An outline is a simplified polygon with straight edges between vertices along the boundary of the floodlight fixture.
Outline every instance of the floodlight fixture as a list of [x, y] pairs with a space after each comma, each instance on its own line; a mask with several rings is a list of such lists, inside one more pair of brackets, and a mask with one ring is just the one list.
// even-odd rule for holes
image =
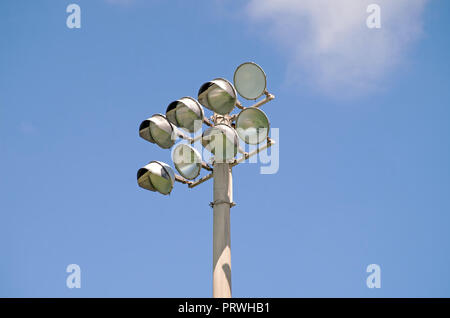
[[246, 108], [239, 113], [236, 119], [236, 130], [238, 135], [244, 142], [248, 144], [255, 145], [260, 143], [267, 139], [269, 132], [270, 123], [265, 113], [261, 110], [257, 108]]
[[247, 62], [240, 65], [235, 71], [233, 80], [235, 89], [240, 95], [246, 99], [251, 100], [255, 100], [262, 96], [266, 90], [266, 85], [267, 85], [265, 73], [261, 67], [255, 63], [251, 62]]
[[194, 148], [188, 145], [184, 144], [179, 144], [174, 148], [172, 155], [172, 159], [174, 163], [176, 170], [185, 178], [189, 180], [195, 179], [200, 173], [202, 166], [202, 159], [200, 153]]
[[198, 100], [202, 105], [218, 114], [223, 115], [230, 113], [233, 109], [236, 104], [237, 100], [237, 96], [236, 91], [233, 85], [228, 81], [222, 78], [217, 78], [202, 85], [199, 90], [198, 95]]
[[214, 160], [222, 162], [234, 158], [238, 152], [239, 146], [238, 136], [235, 130], [231, 127], [225, 124], [216, 124], [216, 125], [205, 130], [202, 136], [202, 145], [213, 154], [215, 155]]
[[162, 114], [156, 114], [151, 117], [145, 120], [140, 124], [139, 131], [139, 135], [144, 139], [152, 143], [156, 143], [158, 145], [162, 148], [167, 149], [173, 146], [178, 137], [180, 137], [187, 140], [191, 140], [191, 138], [185, 135], [175, 126]]
[[158, 161], [152, 161], [142, 168], [137, 171], [137, 177], [138, 185], [143, 188], [151, 191], [158, 192], [164, 195], [170, 194], [172, 190], [175, 180], [175, 175], [173, 171], [170, 166], [162, 162]]
[[198, 101], [191, 97], [183, 97], [169, 104], [166, 111], [166, 117], [171, 123], [192, 133], [197, 131], [201, 129], [201, 125], [195, 126], [195, 121], [203, 121], [204, 117], [204, 112], [203, 108]]

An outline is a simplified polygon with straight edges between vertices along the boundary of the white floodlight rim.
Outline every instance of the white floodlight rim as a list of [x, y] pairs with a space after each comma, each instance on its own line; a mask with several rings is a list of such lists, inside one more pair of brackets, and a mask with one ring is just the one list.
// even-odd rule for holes
[[[230, 159], [234, 158], [237, 154], [239, 147], [239, 142], [238, 135], [235, 129], [229, 125], [228, 125], [224, 123], [219, 123], [214, 126], [207, 129], [203, 132], [202, 137], [202, 141], [201, 139], [202, 144], [205, 148], [216, 156], [216, 154], [211, 151], [211, 147], [208, 147], [210, 143], [209, 142], [205, 144], [204, 139], [205, 141], [205, 134], [206, 134], [213, 130], [220, 130], [222, 134], [224, 134], [227, 138], [228, 140], [228, 137], [232, 137], [234, 146], [233, 152], [233, 156], [229, 158], [226, 156], [220, 159]], [[233, 136], [230, 136], [229, 133], [233, 134]]]
[[[175, 142], [174, 138], [175, 134], [175, 131], [176, 127], [162, 114], [158, 113], [153, 115], [149, 118], [143, 121], [140, 126], [139, 131], [140, 129], [140, 136], [148, 141], [149, 141], [156, 144], [162, 148], [164, 149], [168, 149], [172, 147], [173, 146]], [[169, 144], [164, 144], [162, 143], [152, 136], [151, 129], [150, 127], [152, 123], [158, 126], [158, 124], [155, 120], [154, 117], [159, 117], [163, 118], [163, 120], [167, 122], [168, 126], [169, 128], [170, 126], [170, 132], [166, 132], [171, 136], [170, 140], [171, 140]]]
[[[251, 61], [249, 62], [245, 62], [239, 65], [236, 69], [234, 73], [233, 80], [234, 86], [239, 95], [248, 100], [255, 100], [262, 96], [266, 90], [267, 88], [267, 78], [266, 74], [261, 66]], [[241, 93], [236, 85], [236, 75], [238, 71], [241, 67], [245, 65], [250, 65], [248, 64], [256, 66], [261, 72], [263, 74], [264, 80], [264, 89], [262, 89], [260, 94], [258, 96], [250, 98], [245, 96]]]
[[[138, 185], [143, 188], [154, 192], [158, 192], [164, 195], [166, 195], [170, 194], [173, 188], [175, 181], [175, 175], [171, 167], [167, 164], [163, 162], [159, 161], [151, 161], [146, 165], [138, 170], [137, 175]], [[153, 165], [155, 164], [160, 165], [163, 170], [169, 177], [170, 184], [170, 188], [168, 192], [166, 193], [161, 192], [159, 188], [158, 190], [153, 184], [151, 180], [150, 175], [152, 173]], [[147, 173], [148, 173], [148, 183], [149, 187], [144, 187], [139, 183], [139, 179]]]
[[[198, 102], [205, 107], [210, 110], [221, 115], [225, 115], [230, 113], [234, 108], [237, 102], [237, 92], [234, 86], [231, 82], [224, 78], [219, 77], [205, 83], [201, 85], [198, 94]], [[233, 95], [232, 97], [234, 100], [233, 106], [231, 107], [229, 111], [223, 113], [213, 109], [209, 104], [208, 97], [206, 93], [207, 91], [212, 85], [216, 85], [223, 90], [229, 92], [228, 88], [230, 88]], [[222, 84], [225, 83], [227, 87]], [[207, 85], [209, 85], [205, 88], [203, 88]], [[204, 96], [201, 95], [204, 94]]]
[[[266, 140], [269, 135], [270, 127], [270, 121], [268, 117], [265, 113], [265, 112], [258, 108], [248, 107], [250, 108], [246, 108], [240, 112], [239, 113], [236, 118], [235, 125], [237, 134], [241, 140], [242, 140], [246, 143], [251, 145], [255, 145], [259, 144], [265, 140]], [[240, 115], [245, 112], [258, 112], [262, 114], [267, 121], [267, 125], [266, 134], [261, 137], [258, 138], [257, 142], [250, 142], [250, 138], [245, 138], [245, 134], [241, 136], [240, 131], [242, 130], [238, 127]]]
[[[181, 107], [180, 103], [196, 114], [199, 120], [203, 121], [204, 115], [204, 111], [202, 105], [194, 98], [189, 96], [185, 96], [175, 101], [171, 102], [168, 106], [166, 110], [166, 117], [171, 123], [192, 133], [195, 132], [195, 127], [186, 127], [182, 126], [177, 118], [177, 110]], [[201, 129], [201, 125], [199, 125], [199, 129]]]
[[[178, 144], [173, 151], [172, 155], [172, 159], [174, 163], [174, 165], [176, 169], [185, 179], [192, 180], [198, 177], [201, 171], [202, 165], [202, 159], [200, 154], [196, 149], [189, 145], [185, 144]], [[181, 168], [179, 168], [179, 163], [177, 163], [174, 157], [178, 148], [180, 148], [181, 147], [186, 148], [194, 154], [195, 160], [194, 158], [195, 161], [189, 164], [195, 165], [197, 166], [197, 170], [195, 174], [192, 176], [185, 174]]]

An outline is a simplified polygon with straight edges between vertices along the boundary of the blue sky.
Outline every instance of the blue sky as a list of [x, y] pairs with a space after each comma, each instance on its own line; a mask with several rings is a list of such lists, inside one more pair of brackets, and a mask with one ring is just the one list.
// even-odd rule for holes
[[[312, 2], [281, 1], [274, 8], [270, 1], [233, 3], [229, 1], [170, 1], [116, 0], [40, 1], [11, 0], [0, 3], [0, 252], [0, 297], [211, 297], [212, 257], [212, 182], [190, 189], [178, 183], [169, 197], [138, 189], [135, 171], [152, 159], [171, 163], [169, 152], [138, 138], [138, 123], [153, 114], [164, 112], [169, 102], [185, 95], [195, 96], [201, 83], [216, 77], [232, 78], [235, 67], [248, 60], [260, 64], [268, 76], [268, 88], [277, 98], [264, 107], [272, 126], [280, 129], [280, 170], [274, 175], [259, 174], [259, 164], [240, 165], [234, 169], [234, 207], [231, 212], [233, 297], [450, 297], [450, 168], [450, 93], [449, 38], [450, 4], [442, 0], [387, 3], [381, 0], [382, 29], [370, 30], [363, 25], [368, 14], [357, 6], [344, 10], [332, 0], [319, 12]], [[74, 2], [81, 6], [82, 29], [66, 28], [66, 6]], [[81, 289], [66, 288], [66, 266], [74, 262], [82, 268]], [[381, 265], [381, 289], [366, 288], [366, 266], [373, 263]]]

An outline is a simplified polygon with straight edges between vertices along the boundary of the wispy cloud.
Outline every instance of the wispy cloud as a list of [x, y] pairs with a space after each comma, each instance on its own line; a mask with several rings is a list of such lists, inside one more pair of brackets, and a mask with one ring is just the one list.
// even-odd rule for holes
[[[245, 11], [251, 22], [263, 27], [264, 33], [282, 47], [288, 58], [289, 79], [305, 82], [331, 94], [359, 95], [377, 89], [379, 82], [398, 65], [411, 45], [422, 34], [422, 17], [427, 0], [276, 0], [251, 0]], [[366, 24], [366, 20], [369, 15], [366, 11], [368, 4], [377, 3], [381, 8], [381, 29], [369, 29]]]

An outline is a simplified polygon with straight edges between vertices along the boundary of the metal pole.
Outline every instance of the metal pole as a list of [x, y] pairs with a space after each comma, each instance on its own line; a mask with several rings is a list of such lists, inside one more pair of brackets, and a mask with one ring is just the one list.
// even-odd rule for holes
[[213, 298], [231, 298], [231, 256], [230, 225], [230, 210], [232, 203], [232, 175], [230, 163], [214, 163], [213, 171], [214, 181], [213, 196], [214, 202], [212, 203], [213, 207]]

